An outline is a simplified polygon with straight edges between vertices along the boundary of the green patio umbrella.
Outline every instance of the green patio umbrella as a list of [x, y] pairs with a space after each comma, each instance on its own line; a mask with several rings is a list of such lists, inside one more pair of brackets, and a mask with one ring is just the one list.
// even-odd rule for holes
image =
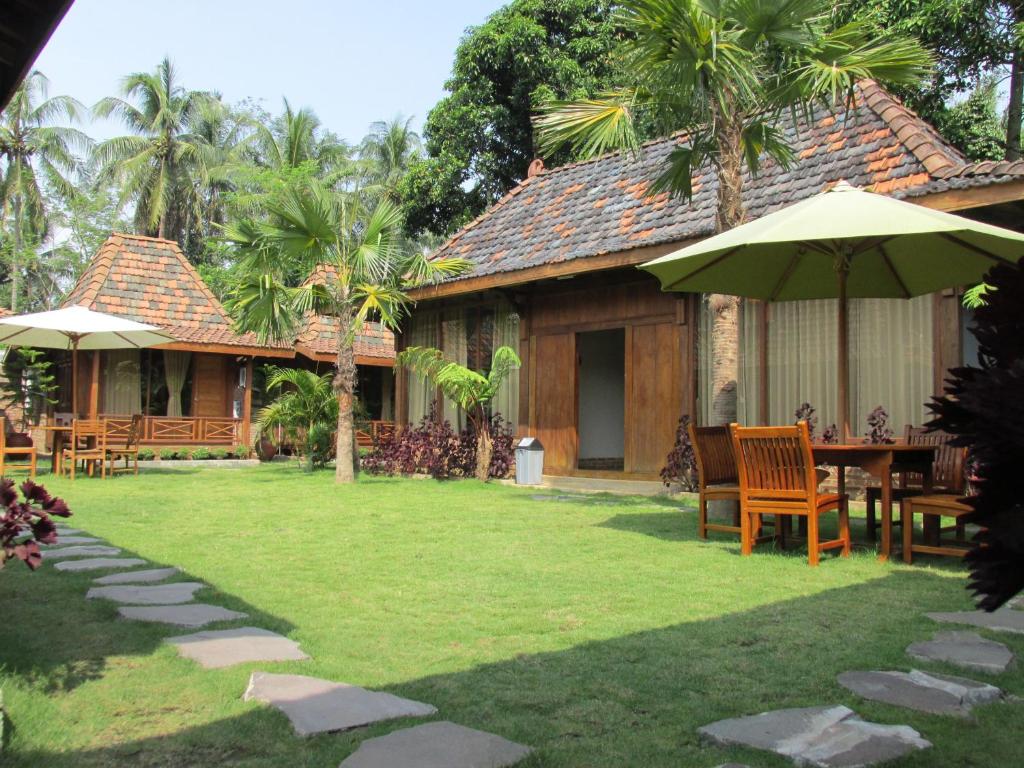
[[838, 367], [838, 406], [844, 440], [849, 428], [848, 374], [848, 298], [908, 298], [949, 288], [977, 283], [995, 262], [1016, 262], [1024, 253], [1024, 234], [857, 189], [840, 180], [832, 189], [640, 266], [660, 279], [663, 290], [730, 294], [769, 301], [839, 298]]

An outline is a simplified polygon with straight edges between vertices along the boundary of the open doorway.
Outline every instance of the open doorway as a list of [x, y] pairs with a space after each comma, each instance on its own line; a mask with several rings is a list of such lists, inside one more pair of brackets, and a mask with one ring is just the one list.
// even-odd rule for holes
[[611, 330], [577, 333], [578, 390], [578, 470], [624, 471], [625, 418], [625, 330], [621, 328]]

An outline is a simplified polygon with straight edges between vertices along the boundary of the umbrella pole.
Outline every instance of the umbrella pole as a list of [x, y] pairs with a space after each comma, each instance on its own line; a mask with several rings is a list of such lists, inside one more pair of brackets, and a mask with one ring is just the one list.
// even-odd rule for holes
[[849, 379], [849, 325], [847, 287], [849, 272], [849, 262], [847, 256], [843, 255], [837, 258], [838, 292], [838, 363], [837, 367], [838, 385], [838, 405], [840, 425], [840, 436], [841, 442], [846, 443], [850, 436]]
[[78, 372], [78, 339], [73, 337], [72, 342], [72, 418], [78, 418], [78, 392], [77, 388]]

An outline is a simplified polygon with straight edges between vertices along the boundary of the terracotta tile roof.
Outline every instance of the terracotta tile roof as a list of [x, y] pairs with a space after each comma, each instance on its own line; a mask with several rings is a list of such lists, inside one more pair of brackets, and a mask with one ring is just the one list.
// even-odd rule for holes
[[187, 259], [176, 242], [137, 235], [114, 233], [103, 244], [62, 305], [80, 304], [96, 310], [159, 326], [169, 332], [179, 341], [194, 344], [261, 348], [270, 352], [291, 349], [289, 344], [260, 344], [253, 333], [239, 334], [234, 331], [229, 315]]
[[[337, 353], [338, 334], [338, 324], [335, 318], [307, 313], [302, 330], [296, 341], [296, 350], [309, 357], [333, 360]], [[388, 329], [378, 322], [366, 322], [354, 341], [354, 350], [357, 358], [372, 358], [384, 365], [392, 365], [395, 358], [394, 334]], [[337, 279], [334, 267], [322, 263], [314, 271], [304, 284], [319, 283], [326, 283]]]
[[[647, 193], [649, 180], [655, 177], [671, 150], [686, 137], [678, 135], [646, 143], [639, 158], [617, 153], [545, 171], [521, 183], [438, 250], [435, 255], [464, 257], [475, 264], [473, 271], [455, 280], [498, 274], [712, 235], [715, 223], [717, 180], [710, 166], [703, 167], [694, 177], [694, 199], [685, 202]], [[854, 109], [816, 110], [811, 117], [785, 129], [798, 160], [787, 170], [768, 162], [759, 175], [746, 180], [747, 215], [752, 219], [824, 190], [828, 184], [843, 178], [854, 185], [897, 196], [914, 196], [959, 187], [994, 184], [1024, 178], [1024, 163], [969, 163], [932, 128], [871, 80], [859, 83]]]

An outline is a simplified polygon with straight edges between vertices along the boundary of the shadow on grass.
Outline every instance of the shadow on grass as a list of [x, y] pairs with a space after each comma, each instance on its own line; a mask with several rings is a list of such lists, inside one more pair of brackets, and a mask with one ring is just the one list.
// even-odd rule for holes
[[[836, 684], [836, 674], [850, 669], [909, 669], [904, 647], [940, 628], [922, 616], [926, 611], [962, 607], [962, 583], [933, 572], [898, 570], [865, 583], [760, 605], [754, 608], [606, 639], [574, 642], [569, 634], [562, 650], [528, 654], [451, 673], [431, 675], [389, 687], [390, 692], [436, 705], [440, 718], [488, 731], [537, 748], [537, 753], [521, 766], [664, 766], [701, 768], [734, 760], [765, 768], [790, 764], [767, 753], [713, 747], [700, 743], [695, 729], [715, 720], [786, 707], [846, 704], [870, 721], [911, 724], [936, 744], [933, 750], [898, 764], [910, 766], [1010, 765], [1019, 757], [1021, 703], [980, 707], [968, 733], [960, 721], [863, 701]], [[335, 766], [364, 739], [421, 722], [402, 720], [341, 734], [298, 740], [281, 714], [259, 706], [249, 712], [159, 737], [74, 752], [38, 751], [12, 755], [15, 766], [43, 765], [61, 768], [104, 766]], [[1000, 677], [1000, 684], [1011, 693], [1024, 693], [1024, 671], [1017, 669]]]
[[[89, 681], [102, 677], [109, 658], [115, 656], [146, 656], [162, 645], [164, 638], [209, 629], [219, 629], [251, 625], [286, 634], [295, 628], [291, 623], [261, 610], [238, 597], [207, 586], [195, 593], [195, 601], [221, 606], [247, 614], [246, 618], [196, 628], [120, 619], [118, 604], [104, 599], [85, 599], [96, 577], [178, 565], [149, 560], [143, 555], [123, 548], [118, 558], [138, 558], [147, 562], [131, 568], [75, 572], [58, 571], [55, 567], [56, 562], [72, 562], [86, 558], [69, 558], [47, 561], [45, 550], [43, 566], [32, 573], [19, 562], [11, 562], [3, 571], [0, 580], [0, 605], [4, 606], [4, 621], [0, 623], [0, 672], [6, 678], [20, 681], [49, 693], [68, 692]], [[157, 584], [203, 580], [184, 571]], [[67, 526], [77, 528], [72, 517]], [[82, 535], [89, 535], [88, 530], [82, 529]]]

